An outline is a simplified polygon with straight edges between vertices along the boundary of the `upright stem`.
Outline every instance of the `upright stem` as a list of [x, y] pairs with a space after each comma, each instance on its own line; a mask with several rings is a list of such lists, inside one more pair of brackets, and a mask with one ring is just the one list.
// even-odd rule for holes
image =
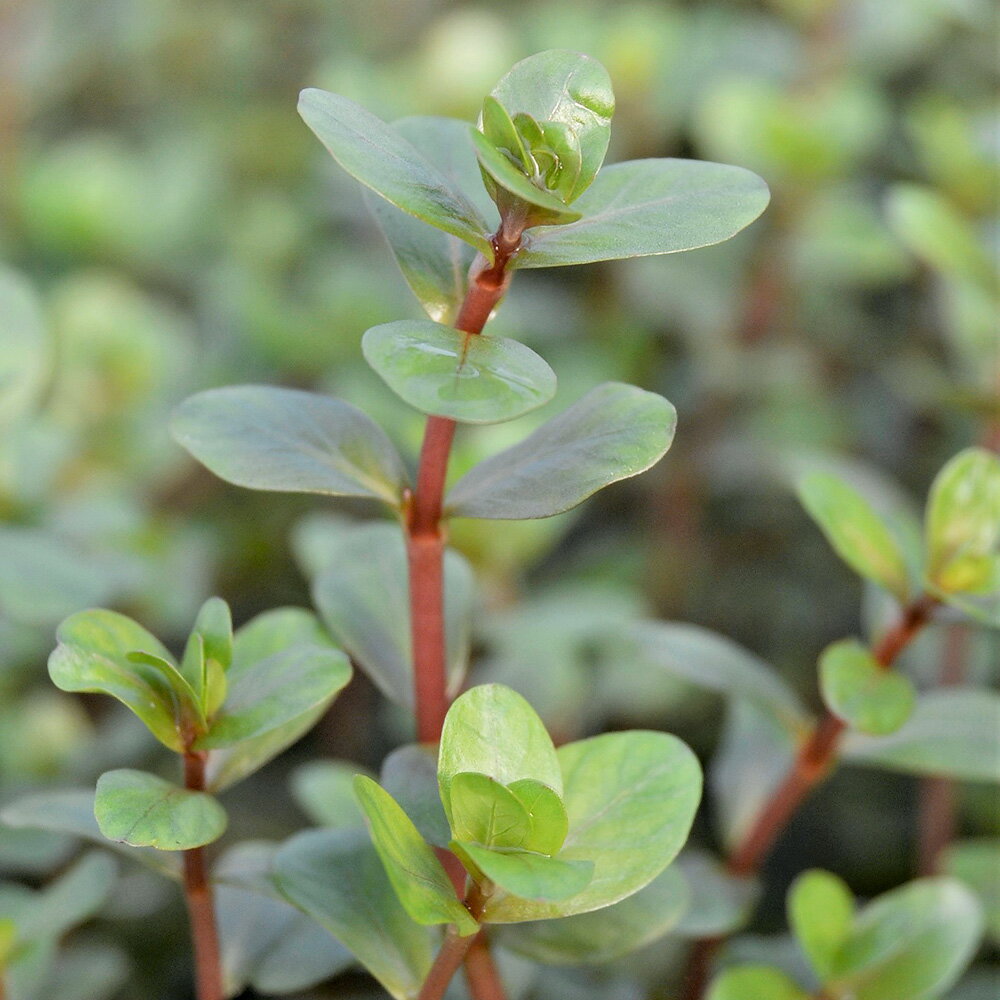
[[[807, 795], [829, 773], [835, 762], [841, 735], [847, 726], [827, 709], [808, 738], [801, 746], [791, 767], [727, 862], [727, 870], [735, 876], [748, 877], [757, 873], [778, 838]], [[929, 621], [937, 602], [925, 594], [903, 609], [899, 619], [872, 650], [873, 659], [884, 669], [889, 669], [897, 657]], [[699, 1000], [707, 983], [711, 961], [722, 939], [708, 938], [697, 942], [692, 950], [685, 979], [684, 1000]]]
[[[196, 989], [198, 1000], [224, 1000], [219, 941], [215, 916], [213, 896], [203, 847], [183, 851], [183, 879], [185, 896], [189, 914], [195, 962]], [[205, 791], [205, 752], [188, 751], [184, 755], [185, 787], [193, 791]]]

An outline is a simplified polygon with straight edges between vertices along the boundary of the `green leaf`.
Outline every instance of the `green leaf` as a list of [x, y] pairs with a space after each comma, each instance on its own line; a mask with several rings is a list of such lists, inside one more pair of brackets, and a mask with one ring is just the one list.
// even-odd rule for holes
[[4, 340], [0, 356], [0, 426], [4, 426], [20, 415], [33, 404], [42, 388], [49, 363], [49, 352], [40, 303], [28, 282], [15, 272], [6, 268], [0, 268], [0, 312], [4, 317]]
[[150, 847], [170, 851], [185, 850], [204, 845], [218, 839], [225, 831], [227, 820], [225, 811], [210, 795], [185, 789], [145, 772], [128, 769], [120, 769], [105, 773], [98, 781], [95, 802], [95, 815], [102, 834], [108, 839], [140, 847]]
[[498, 930], [497, 941], [505, 948], [544, 964], [599, 964], [611, 961], [644, 947], [671, 931], [676, 926], [689, 903], [689, 891], [685, 880], [675, 866], [666, 869], [641, 890], [617, 903], [599, 910], [554, 920], [534, 921], [504, 926]]
[[112, 696], [132, 710], [164, 745], [177, 752], [183, 752], [184, 746], [178, 723], [176, 693], [167, 674], [155, 666], [129, 658], [128, 653], [141, 650], [168, 664], [172, 662], [169, 653], [154, 636], [124, 615], [105, 610], [90, 610], [74, 614], [61, 623], [57, 631], [58, 646], [48, 660], [49, 674], [56, 687], [68, 692], [98, 692]]
[[293, 837], [282, 846], [274, 858], [275, 881], [280, 891], [297, 907], [317, 920], [351, 951], [392, 996], [400, 1000], [411, 1000], [419, 991], [430, 968], [435, 950], [435, 933], [412, 920], [399, 901], [377, 853], [365, 830], [311, 830]]
[[376, 498], [398, 508], [407, 479], [403, 463], [388, 437], [366, 414], [341, 400], [297, 390], [251, 385], [210, 389], [188, 398], [176, 410], [170, 425], [174, 438], [217, 476], [235, 485], [266, 491], [317, 493], [335, 496]]
[[[407, 559], [403, 535], [398, 525], [382, 522], [351, 525], [331, 546], [331, 561], [313, 583], [313, 599], [330, 633], [386, 696], [412, 710], [414, 694]], [[444, 560], [446, 639], [449, 692], [454, 693], [462, 683], [468, 660], [475, 581], [470, 567], [462, 555], [447, 549]]]
[[816, 472], [803, 477], [798, 484], [798, 495], [804, 507], [821, 529], [836, 552], [855, 572], [879, 584], [904, 603], [908, 600], [911, 590], [905, 558], [894, 536], [883, 520], [859, 493], [831, 473]]
[[758, 893], [755, 880], [737, 877], [730, 874], [721, 860], [706, 851], [690, 847], [685, 849], [667, 872], [676, 870], [682, 874], [688, 888], [689, 902], [676, 927], [675, 935], [693, 939], [729, 935], [743, 927], [751, 915]]
[[787, 903], [789, 922], [802, 948], [821, 982], [829, 980], [837, 968], [837, 953], [852, 931], [855, 907], [852, 893], [842, 880], [828, 872], [814, 870], [801, 874], [790, 888]]
[[853, 932], [837, 953], [837, 970], [830, 980], [830, 991], [837, 995], [847, 994], [860, 1000], [937, 1000], [959, 977], [975, 953], [982, 930], [982, 912], [972, 892], [955, 879], [929, 878], [915, 881], [883, 895], [863, 909], [856, 920]]
[[701, 796], [701, 772], [696, 758], [680, 740], [664, 733], [635, 731], [610, 733], [562, 746], [557, 753], [563, 781], [562, 797], [569, 817], [569, 832], [558, 858], [564, 861], [589, 861], [595, 865], [592, 879], [584, 890], [562, 903], [540, 903], [497, 894], [487, 904], [485, 920], [500, 923], [557, 917], [594, 910], [613, 904], [644, 887], [672, 861], [685, 842]]
[[823, 698], [828, 708], [854, 729], [875, 736], [885, 736], [897, 731], [911, 716], [916, 702], [916, 692], [911, 681], [896, 671], [880, 666], [867, 648], [853, 640], [842, 640], [826, 648], [820, 656], [820, 679]]
[[402, 320], [370, 328], [362, 338], [362, 349], [369, 364], [394, 392], [410, 405], [423, 412], [467, 423], [495, 423], [510, 420], [542, 405], [553, 397], [557, 378], [545, 361], [523, 344], [506, 338], [469, 334], [428, 321]]
[[620, 383], [606, 383], [599, 386], [516, 445], [478, 464], [456, 483], [445, 500], [449, 516], [501, 519], [530, 519], [548, 517], [571, 509], [605, 486], [646, 471], [664, 455], [672, 441], [677, 417], [673, 406], [660, 396]]
[[978, 897], [985, 914], [988, 936], [994, 945], [1000, 944], [1000, 836], [958, 840], [946, 849], [941, 860], [941, 867], [943, 872], [964, 882]]
[[328, 760], [315, 760], [296, 768], [292, 773], [290, 790], [297, 805], [315, 824], [337, 828], [357, 826], [363, 822], [363, 815], [358, 806], [353, 787], [353, 778], [359, 773], [365, 773], [365, 769], [351, 761]]
[[454, 838], [460, 841], [469, 841], [490, 848], [526, 848], [531, 836], [532, 823], [527, 810], [514, 793], [488, 775], [472, 772], [461, 772], [452, 776], [450, 783], [450, 806]]
[[511, 689], [497, 684], [473, 686], [453, 702], [446, 716], [440, 741], [438, 775], [442, 802], [452, 828], [455, 824], [451, 806], [451, 781], [461, 772], [473, 772], [488, 775], [505, 786], [525, 777], [537, 780], [561, 794], [563, 787], [560, 765], [551, 739], [543, 724], [526, 700]]
[[928, 559], [927, 575], [931, 583], [945, 592], [978, 592], [997, 583], [994, 573], [997, 547], [1000, 542], [1000, 457], [982, 448], [970, 448], [958, 454], [945, 465], [934, 480], [928, 500], [926, 519]]
[[[208, 790], [218, 792], [253, 773], [301, 737], [323, 715], [335, 694], [346, 684], [344, 655], [334, 647], [313, 613], [297, 608], [281, 608], [262, 613], [240, 628], [234, 636], [233, 659], [228, 674], [229, 693], [224, 713], [219, 715], [207, 739], [220, 742], [239, 733], [246, 733], [237, 742], [212, 751], [208, 756]], [[285, 669], [302, 679], [302, 690], [282, 691], [279, 678]]]
[[453, 840], [450, 846], [473, 872], [478, 871], [497, 886], [518, 899], [552, 903], [566, 900], [579, 894], [591, 880], [594, 869], [593, 862], [582, 860], [568, 860], [516, 849], [491, 849], [469, 841]]
[[180, 871], [177, 857], [149, 848], [138, 848], [113, 842], [109, 844], [99, 827], [95, 815], [95, 795], [92, 789], [75, 789], [34, 793], [6, 804], [0, 812], [0, 822], [15, 829], [41, 830], [69, 834], [113, 849], [124, 856], [136, 861], [169, 878], [180, 879]]
[[[473, 248], [463, 240], [427, 225], [366, 190], [365, 200], [386, 237], [407, 283], [431, 319], [446, 324], [454, 321], [467, 291], [469, 271], [475, 256]], [[395, 122], [391, 126], [447, 177], [452, 186], [463, 193], [485, 219], [495, 217], [495, 209], [484, 190], [467, 124], [456, 119], [435, 117], [411, 117]]]
[[355, 794], [365, 814], [373, 842], [399, 899], [412, 919], [422, 925], [454, 924], [462, 935], [475, 934], [480, 926], [455, 895], [455, 890], [441, 863], [403, 810], [376, 782], [359, 774], [354, 781]]
[[345, 97], [315, 89], [307, 89], [300, 94], [299, 113], [340, 165], [357, 180], [397, 207], [435, 227], [460, 238], [488, 256], [492, 256], [487, 225], [474, 205], [439, 171], [396, 131], [375, 116]]
[[225, 673], [231, 663], [232, 653], [232, 621], [229, 607], [224, 600], [214, 597], [204, 603], [200, 609], [186, 647], [179, 671], [197, 695], [202, 712], [208, 718], [213, 716], [225, 700], [227, 688]]
[[499, 82], [491, 94], [513, 118], [519, 113], [529, 114], [538, 122], [558, 122], [567, 126], [579, 142], [581, 154], [581, 167], [576, 182], [568, 194], [567, 201], [572, 201], [591, 184], [602, 164], [610, 141], [610, 123], [616, 106], [610, 79], [602, 64], [590, 57], [570, 50], [554, 49], [537, 53], [515, 64]]
[[920, 696], [910, 719], [896, 732], [888, 736], [875, 738], [849, 732], [841, 746], [844, 760], [924, 775], [934, 775], [962, 780], [1000, 782], [1000, 750], [995, 737], [1000, 730], [1000, 695], [989, 690], [933, 690]]
[[531, 823], [530, 838], [522, 845], [525, 849], [549, 855], [557, 853], [564, 843], [568, 830], [568, 817], [561, 799], [553, 789], [533, 779], [522, 779], [511, 783], [508, 787], [510, 791], [515, 794], [528, 813]]
[[640, 653], [650, 665], [697, 685], [734, 697], [753, 702], [791, 727], [802, 725], [807, 716], [798, 698], [771, 666], [731, 640], [698, 626], [682, 622], [638, 622], [629, 632], [638, 643]]
[[706, 996], [706, 1000], [809, 1000], [809, 995], [801, 989], [783, 972], [775, 968], [764, 966], [742, 966], [726, 970], [712, 982]]
[[438, 746], [414, 743], [397, 748], [383, 760], [379, 783], [400, 805], [411, 819], [423, 838], [430, 844], [440, 847], [446, 847], [451, 839], [451, 831], [440, 797], [437, 774]]
[[589, 189], [573, 205], [584, 217], [569, 225], [531, 230], [524, 236], [522, 249], [511, 263], [516, 268], [564, 266], [691, 250], [725, 241], [756, 220], [770, 201], [767, 186], [758, 176], [742, 168], [715, 163], [674, 159], [646, 159], [605, 166]]

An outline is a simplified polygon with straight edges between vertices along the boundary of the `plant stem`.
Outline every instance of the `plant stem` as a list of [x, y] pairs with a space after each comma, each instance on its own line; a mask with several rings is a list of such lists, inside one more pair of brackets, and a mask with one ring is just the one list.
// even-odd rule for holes
[[[224, 1000], [219, 941], [214, 908], [213, 894], [203, 847], [183, 851], [183, 884], [190, 921], [195, 964], [196, 993], [199, 1000]], [[205, 764], [206, 756], [204, 752], [187, 751], [184, 755], [185, 787], [193, 791], [205, 791]]]
[[[418, 741], [428, 743], [438, 742], [449, 703], [447, 694], [443, 562], [446, 541], [441, 525], [444, 490], [450, 451], [456, 427], [455, 420], [431, 415], [427, 422], [420, 458], [416, 487], [408, 501], [405, 522], [408, 559], [415, 704]], [[455, 322], [455, 328], [472, 335], [479, 335], [506, 290], [510, 279], [506, 266], [519, 247], [520, 233], [513, 239], [501, 231], [493, 238], [494, 262], [490, 264], [484, 260], [471, 276], [467, 292]]]
[[481, 931], [474, 940], [464, 959], [464, 972], [470, 993], [475, 1000], [506, 1000], [506, 995], [489, 947], [489, 942]]
[[[806, 797], [829, 772], [835, 763], [841, 736], [847, 725], [826, 709], [812, 732], [801, 746], [789, 771], [758, 815], [754, 823], [727, 861], [727, 869], [733, 876], [748, 877], [757, 874], [774, 844]], [[873, 658], [884, 669], [889, 669], [902, 651], [930, 620], [937, 600], [924, 594], [905, 607], [896, 623], [882, 637], [872, 651]], [[701, 997], [707, 982], [711, 961], [722, 939], [710, 938], [697, 941], [690, 954], [685, 983], [684, 1000], [696, 1000]]]

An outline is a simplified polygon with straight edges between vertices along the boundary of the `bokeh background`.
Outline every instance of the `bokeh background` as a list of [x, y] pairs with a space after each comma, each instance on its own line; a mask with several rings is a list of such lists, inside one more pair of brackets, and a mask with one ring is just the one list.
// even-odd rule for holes
[[[124, 711], [54, 690], [44, 670], [57, 622], [72, 610], [101, 604], [125, 611], [177, 647], [206, 595], [226, 597], [238, 623], [277, 604], [309, 605], [308, 568], [332, 517], [373, 515], [366, 507], [237, 490], [196, 467], [166, 433], [171, 407], [202, 387], [252, 381], [328, 390], [371, 411], [412, 459], [424, 425], [363, 365], [358, 342], [370, 325], [419, 313], [359, 195], [294, 113], [297, 91], [312, 85], [346, 94], [388, 120], [417, 112], [475, 119], [483, 96], [514, 61], [546, 47], [584, 50], [608, 66], [619, 99], [608, 161], [649, 156], [698, 157], [749, 166], [770, 183], [773, 203], [759, 222], [727, 244], [673, 257], [519, 274], [494, 327], [539, 350], [561, 379], [557, 400], [536, 416], [460, 434], [455, 471], [508, 444], [603, 380], [626, 380], [666, 395], [680, 412], [676, 443], [659, 467], [554, 520], [524, 524], [457, 522], [452, 539], [479, 571], [476, 679], [501, 679], [526, 693], [561, 739], [624, 725], [664, 728], [681, 734], [707, 761], [720, 749], [721, 702], [626, 660], [616, 638], [623, 623], [643, 614], [700, 624], [737, 640], [772, 664], [814, 705], [816, 654], [880, 613], [795, 501], [794, 476], [817, 463], [842, 471], [886, 503], [920, 506], [934, 472], [962, 446], [998, 441], [997, 412], [997, 7], [989, 0], [700, 0], [465, 3], [405, 0], [6, 0], [0, 18], [0, 805], [34, 789], [90, 785], [105, 768], [164, 765], [156, 746]], [[781, 930], [783, 889], [798, 870], [816, 864], [841, 872], [862, 895], [886, 890], [918, 872], [919, 782], [855, 768], [838, 775], [806, 805], [772, 860], [754, 932]], [[52, 996], [82, 1000], [184, 1000], [190, 996], [185, 917], [172, 885], [125, 866], [110, 899], [59, 950]], [[310, 737], [224, 800], [232, 818], [227, 840], [282, 838], [313, 820], [298, 768], [316, 757], [345, 757], [373, 768], [410, 729], [360, 677]], [[639, 959], [588, 979], [555, 978], [539, 997], [669, 997], [684, 945], [670, 939]], [[992, 683], [997, 671], [997, 641], [978, 629], [935, 629], [908, 654], [905, 666], [924, 686], [939, 682], [943, 644], [953, 650], [950, 681]], [[50, 883], [79, 853], [76, 841], [0, 827], [1, 902]], [[957, 828], [968, 837], [1000, 833], [997, 799], [988, 787], [958, 789]], [[348, 974], [297, 997], [377, 997], [364, 976]], [[710, 800], [695, 832], [698, 843], [719, 849], [718, 809]], [[989, 945], [961, 998], [990, 997]]]

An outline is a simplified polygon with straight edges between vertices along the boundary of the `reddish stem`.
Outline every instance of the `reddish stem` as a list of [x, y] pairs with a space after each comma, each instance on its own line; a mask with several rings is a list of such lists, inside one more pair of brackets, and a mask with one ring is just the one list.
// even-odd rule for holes
[[493, 960], [488, 941], [482, 931], [476, 937], [465, 957], [464, 972], [470, 993], [475, 1000], [506, 1000], [506, 996], [499, 973]]
[[[203, 847], [183, 851], [183, 884], [190, 921], [195, 963], [196, 989], [198, 1000], [224, 1000], [219, 940], [215, 917], [213, 895]], [[205, 753], [189, 751], [184, 754], [185, 787], [193, 791], [205, 791]]]

